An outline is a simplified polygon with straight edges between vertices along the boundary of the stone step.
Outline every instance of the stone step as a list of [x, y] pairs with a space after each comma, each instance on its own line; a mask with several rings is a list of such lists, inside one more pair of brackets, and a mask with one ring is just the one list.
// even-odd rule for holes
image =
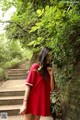
[[14, 76], [17, 75], [27, 75], [27, 73], [25, 72], [21, 73], [23, 72], [19, 73], [21, 72], [17, 73], [18, 72], [14, 73], [15, 72], [11, 73], [13, 72], [7, 74], [11, 76], [14, 75]]
[[[8, 116], [8, 120], [23, 120], [23, 116], [19, 115], [15, 116]], [[50, 116], [48, 117], [41, 117], [40, 120], [52, 120], [54, 119]]]
[[22, 105], [3, 105], [5, 106], [0, 106], [0, 114], [1, 112], [5, 112], [9, 115], [7, 116], [18, 115], [19, 115], [19, 112]]
[[16, 73], [27, 73], [27, 70], [20, 70], [22, 69], [18, 70], [17, 69], [13, 70], [15, 69], [11, 70], [11, 69], [5, 72], [8, 74], [13, 73], [11, 74]]
[[0, 97], [0, 103], [1, 107], [3, 105], [12, 105], [10, 104], [15, 105], [22, 104], [23, 100], [23, 96], [8, 96], [6, 97]]
[[13, 73], [11, 74], [16, 73], [27, 73], [27, 71], [19, 71], [15, 70], [15, 71], [10, 70], [7, 72], [8, 74]]
[[27, 74], [8, 74], [8, 77], [27, 77]]
[[7, 80], [18, 80], [25, 79], [25, 81], [27, 77], [25, 76], [8, 76]]
[[21, 90], [17, 91], [19, 90], [14, 91], [12, 90], [13, 91], [9, 90], [11, 91], [7, 90], [8, 91], [3, 90], [1, 91], [0, 92], [0, 97], [6, 96], [4, 97], [9, 96], [20, 96], [24, 95], [25, 90], [19, 91]]
[[[11, 115], [13, 116], [7, 116], [7, 120], [24, 120], [21, 118], [24, 118], [20, 115], [13, 115], [15, 116]], [[1, 119], [0, 118], [0, 120], [1, 120]], [[5, 118], [5, 120], [6, 120], [6, 119]]]
[[28, 69], [10, 69], [10, 71], [26, 71]]
[[28, 72], [28, 70], [24, 69], [11, 69], [5, 72], [5, 78], [8, 80], [12, 80], [19, 79], [17, 80], [22, 79], [26, 79]]
[[10, 71], [8, 72], [6, 73], [8, 74], [27, 74], [27, 71]]
[[17, 80], [26, 79], [26, 76], [8, 76], [8, 78], [6, 79], [11, 80]]

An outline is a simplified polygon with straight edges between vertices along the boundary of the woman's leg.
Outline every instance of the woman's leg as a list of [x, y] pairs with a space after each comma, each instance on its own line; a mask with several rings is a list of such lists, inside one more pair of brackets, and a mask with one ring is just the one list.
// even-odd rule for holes
[[34, 120], [34, 115], [32, 114], [26, 114], [25, 113], [24, 118], [23, 120]]
[[35, 116], [34, 120], [40, 120], [40, 116]]

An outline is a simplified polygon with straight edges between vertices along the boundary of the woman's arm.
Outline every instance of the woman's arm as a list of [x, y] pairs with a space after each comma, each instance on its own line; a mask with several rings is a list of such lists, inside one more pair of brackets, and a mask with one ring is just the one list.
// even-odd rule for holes
[[24, 95], [23, 104], [20, 110], [20, 115], [24, 115], [26, 111], [27, 107], [27, 102], [30, 92], [30, 86], [26, 86], [25, 94]]
[[55, 82], [54, 75], [51, 75], [50, 78], [50, 83], [51, 91], [54, 91], [55, 87]]
[[49, 67], [47, 69], [49, 73], [50, 77], [50, 83], [51, 91], [54, 91], [55, 87], [55, 82], [54, 75], [53, 68]]
[[27, 104], [27, 102], [30, 92], [30, 86], [27, 85], [26, 88], [23, 101], [23, 104]]

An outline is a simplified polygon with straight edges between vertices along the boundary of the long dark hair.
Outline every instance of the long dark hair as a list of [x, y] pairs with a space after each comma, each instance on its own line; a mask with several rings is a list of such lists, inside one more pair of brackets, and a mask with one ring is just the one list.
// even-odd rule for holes
[[45, 47], [41, 50], [39, 57], [39, 62], [41, 65], [39, 69], [38, 70], [42, 75], [45, 80], [46, 80], [48, 71], [47, 72], [47, 67], [50, 65], [46, 63], [46, 58], [48, 54], [51, 50], [51, 48]]

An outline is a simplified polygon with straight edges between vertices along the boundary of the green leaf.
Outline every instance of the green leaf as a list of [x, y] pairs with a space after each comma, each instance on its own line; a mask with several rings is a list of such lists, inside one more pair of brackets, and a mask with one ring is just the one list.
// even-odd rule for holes
[[36, 11], [39, 16], [41, 14], [41, 10], [39, 9]]
[[44, 11], [44, 9], [41, 10], [39, 9], [36, 11], [39, 17], [43, 15]]
[[31, 41], [28, 45], [29, 46], [33, 46], [35, 44], [35, 40]]
[[45, 10], [49, 10], [49, 6], [47, 5], [45, 9]]

